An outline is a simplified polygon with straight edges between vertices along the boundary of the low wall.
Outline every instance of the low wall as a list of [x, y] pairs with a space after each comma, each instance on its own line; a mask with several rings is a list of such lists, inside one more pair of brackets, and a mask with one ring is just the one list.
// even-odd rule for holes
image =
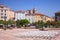
[[[60, 30], [60, 28], [44, 28], [44, 30]], [[40, 31], [42, 28], [39, 28]]]
[[60, 30], [60, 28], [46, 28], [44, 29], [51, 30]]

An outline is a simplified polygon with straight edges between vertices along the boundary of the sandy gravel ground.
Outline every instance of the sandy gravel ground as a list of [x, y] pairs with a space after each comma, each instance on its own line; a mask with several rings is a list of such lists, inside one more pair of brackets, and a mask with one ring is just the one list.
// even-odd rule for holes
[[[34, 31], [34, 30], [38, 31], [38, 29], [26, 29], [28, 30], [22, 29], [11, 29], [13, 30], [7, 29], [6, 31], [2, 29], [0, 29], [0, 40], [49, 40], [47, 39], [35, 38], [20, 38], [13, 35], [17, 33], [17, 32], [21, 32], [30, 31]], [[54, 30], [58, 32], [59, 32], [59, 35], [55, 38], [57, 39], [51, 39], [54, 40], [60, 40], [60, 34], [60, 30]]]

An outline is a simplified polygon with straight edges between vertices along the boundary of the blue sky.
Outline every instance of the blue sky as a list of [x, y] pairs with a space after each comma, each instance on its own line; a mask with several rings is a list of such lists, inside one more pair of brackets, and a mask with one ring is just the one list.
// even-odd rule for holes
[[33, 9], [35, 6], [37, 9], [37, 11], [48, 16], [54, 16], [54, 13], [60, 11], [60, 0], [0, 0], [0, 4], [3, 4], [9, 8], [16, 11], [17, 10], [24, 10]]

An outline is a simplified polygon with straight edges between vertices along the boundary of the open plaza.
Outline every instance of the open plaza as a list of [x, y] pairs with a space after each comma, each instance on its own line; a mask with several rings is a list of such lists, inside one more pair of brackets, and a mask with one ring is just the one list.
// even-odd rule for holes
[[60, 30], [54, 30], [42, 31], [38, 29], [23, 29], [17, 28], [19, 29], [15, 28], [17, 29], [8, 29], [6, 30], [0, 29], [0, 40], [60, 40]]

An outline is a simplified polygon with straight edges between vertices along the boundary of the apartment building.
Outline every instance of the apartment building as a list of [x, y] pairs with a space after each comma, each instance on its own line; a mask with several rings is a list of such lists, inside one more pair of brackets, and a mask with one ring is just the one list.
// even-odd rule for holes
[[54, 21], [54, 19], [50, 17], [43, 14], [37, 12], [36, 8], [33, 8], [33, 10], [27, 10], [26, 19], [27, 19], [31, 22], [29, 23], [41, 21], [45, 22], [50, 21]]
[[26, 17], [25, 16], [26, 12], [22, 10], [19, 10], [15, 12], [15, 21], [18, 20], [25, 19]]
[[55, 20], [52, 18], [47, 16], [40, 13], [35, 13], [34, 16], [34, 22], [43, 21], [44, 22], [51, 21]]
[[42, 20], [42, 16], [39, 14], [36, 13], [32, 15], [34, 15], [34, 22], [38, 22], [38, 21]]
[[44, 15], [43, 18], [44, 23], [45, 22], [50, 21], [50, 22], [54, 22], [54, 18], [52, 17], [51, 17]]
[[6, 21], [10, 20], [14, 20], [14, 16], [15, 18], [14, 14], [15, 15], [13, 10], [12, 10], [5, 6], [0, 4], [0, 20], [5, 20], [6, 18]]
[[55, 22], [60, 21], [60, 12], [56, 12], [55, 15], [55, 21], [57, 21]]
[[[35, 7], [31, 10], [25, 10], [27, 11], [21, 10], [19, 10], [15, 12], [7, 7], [3, 5], [0, 5], [0, 20], [5, 20], [6, 18], [6, 21], [10, 20], [14, 20], [14, 18], [16, 22], [16, 20], [27, 19], [29, 21], [31, 22], [29, 23], [36, 22], [41, 21], [41, 20], [45, 22], [49, 20], [50, 21], [55, 20], [53, 18], [49, 17], [38, 12], [37, 13], [37, 9]], [[57, 15], [60, 13], [56, 14], [56, 17], [60, 15]], [[60, 20], [60, 19], [59, 18], [59, 20]]]
[[31, 22], [29, 23], [33, 23], [34, 21], [34, 13], [36, 12], [36, 8], [33, 8], [33, 10], [26, 10], [26, 14], [25, 15], [27, 20]]
[[31, 22], [30, 23], [34, 22], [34, 16], [29, 14], [27, 14], [25, 15], [27, 20]]
[[26, 20], [30, 21], [30, 23], [41, 21], [45, 22], [49, 21], [53, 21], [54, 19], [50, 17], [43, 14], [37, 12], [36, 8], [31, 9], [33, 10], [29, 10], [23, 11], [24, 10], [19, 10], [15, 12], [15, 20], [28, 19]]

